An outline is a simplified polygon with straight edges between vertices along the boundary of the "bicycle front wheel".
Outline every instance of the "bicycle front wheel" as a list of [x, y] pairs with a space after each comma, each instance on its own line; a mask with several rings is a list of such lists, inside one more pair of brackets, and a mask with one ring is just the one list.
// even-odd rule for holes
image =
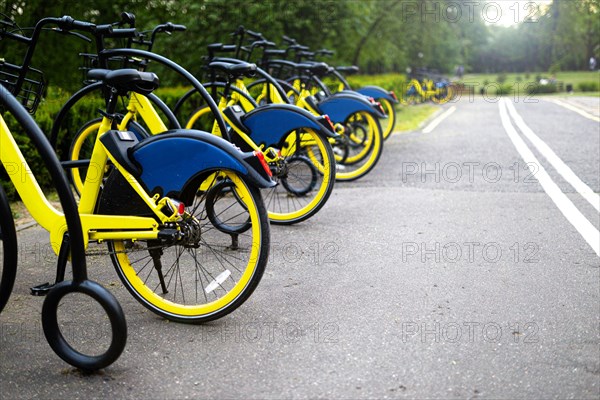
[[193, 203], [187, 206], [182, 226], [187, 238], [184, 243], [168, 245], [160, 241], [115, 241], [108, 244], [113, 263], [122, 282], [134, 297], [147, 308], [161, 316], [178, 322], [197, 323], [217, 319], [231, 312], [247, 300], [258, 284], [262, 276], [267, 262], [269, 249], [269, 222], [259, 190], [245, 181], [242, 177], [233, 172], [224, 170], [213, 173], [200, 183], [194, 183], [196, 192]]
[[11, 294], [16, 275], [17, 263], [17, 238], [14, 223], [8, 201], [5, 193], [0, 185], [0, 313], [1, 313]]

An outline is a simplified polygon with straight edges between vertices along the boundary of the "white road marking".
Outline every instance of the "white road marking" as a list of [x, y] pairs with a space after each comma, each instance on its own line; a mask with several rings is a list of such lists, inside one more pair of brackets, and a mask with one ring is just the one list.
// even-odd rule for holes
[[575, 112], [583, 116], [584, 117], [596, 122], [600, 122], [600, 117], [591, 114], [580, 108], [570, 104], [557, 99], [546, 99], [549, 101]]
[[432, 132], [441, 122], [449, 116], [456, 111], [457, 107], [456, 106], [452, 106], [446, 111], [432, 121], [427, 127], [423, 129], [422, 133], [423, 133], [427, 134]]
[[530, 166], [531, 173], [536, 165], [539, 168], [535, 176], [539, 183], [561, 212], [582, 236], [595, 252], [600, 257], [600, 232], [593, 226], [560, 189], [556, 183], [551, 178], [521, 137], [519, 135], [513, 125], [511, 124], [506, 105], [506, 99], [501, 99], [499, 103], [500, 113], [502, 124], [506, 132], [524, 161]]
[[598, 211], [600, 211], [600, 196], [597, 194], [588, 186], [556, 155], [554, 151], [533, 132], [526, 124], [520, 115], [518, 114], [514, 105], [511, 101], [506, 101], [506, 105], [511, 116], [519, 129], [565, 180], [580, 194]]

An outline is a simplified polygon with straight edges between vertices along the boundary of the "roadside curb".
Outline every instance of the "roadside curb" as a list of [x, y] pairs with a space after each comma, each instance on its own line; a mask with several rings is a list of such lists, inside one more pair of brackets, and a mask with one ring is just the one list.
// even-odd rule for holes
[[22, 224], [15, 226], [16, 232], [19, 232], [35, 226], [39, 224], [35, 221], [32, 221]]

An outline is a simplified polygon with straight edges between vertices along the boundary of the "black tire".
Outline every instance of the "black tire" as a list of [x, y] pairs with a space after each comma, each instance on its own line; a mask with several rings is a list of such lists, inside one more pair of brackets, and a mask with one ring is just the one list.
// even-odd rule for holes
[[12, 291], [16, 275], [18, 250], [16, 232], [12, 215], [8, 200], [4, 191], [0, 185], [0, 314], [8, 301]]

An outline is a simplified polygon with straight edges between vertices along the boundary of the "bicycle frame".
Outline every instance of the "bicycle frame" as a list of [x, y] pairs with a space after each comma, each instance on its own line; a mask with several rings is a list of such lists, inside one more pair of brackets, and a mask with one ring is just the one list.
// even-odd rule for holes
[[[102, 182], [102, 177], [109, 158], [162, 223], [177, 221], [177, 216], [164, 214], [161, 210], [170, 199], [165, 197], [159, 200], [148, 196], [138, 181], [122, 167], [106, 151], [97, 141], [90, 164], [90, 169], [98, 172], [98, 176], [87, 175], [78, 208], [80, 215], [85, 248], [91, 239], [98, 241], [116, 239], [155, 239], [158, 235], [158, 223], [154, 218], [131, 216], [122, 216], [100, 215], [93, 214]], [[53, 250], [58, 254], [63, 237], [67, 230], [64, 214], [50, 204], [41, 189], [3, 119], [0, 116], [0, 158], [24, 204], [31, 213], [33, 218], [45, 229], [50, 232], [50, 239]], [[100, 132], [104, 133], [110, 129], [111, 121], [105, 118], [102, 123]]]

